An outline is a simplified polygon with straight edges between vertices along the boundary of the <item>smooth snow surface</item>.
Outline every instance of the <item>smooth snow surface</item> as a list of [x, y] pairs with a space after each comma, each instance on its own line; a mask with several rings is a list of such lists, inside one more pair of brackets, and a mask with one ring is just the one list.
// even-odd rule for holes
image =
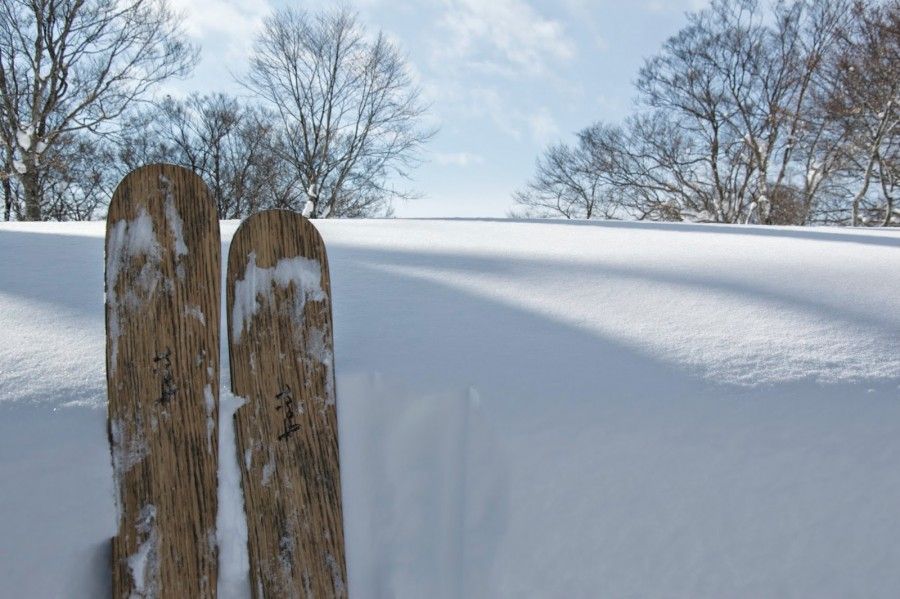
[[[900, 595], [900, 241], [898, 232], [625, 223], [389, 220], [381, 221], [315, 221], [328, 247], [332, 282], [349, 590], [352, 597], [895, 597]], [[0, 224], [0, 398], [0, 597], [93, 597], [109, 595], [108, 541], [115, 531], [113, 469], [106, 436], [103, 286], [103, 223], [71, 224]], [[246, 532], [237, 464], [229, 422], [240, 399], [228, 395], [227, 370], [223, 365], [220, 410], [220, 586], [224, 597], [246, 595]], [[223, 257], [237, 223], [223, 223]]]

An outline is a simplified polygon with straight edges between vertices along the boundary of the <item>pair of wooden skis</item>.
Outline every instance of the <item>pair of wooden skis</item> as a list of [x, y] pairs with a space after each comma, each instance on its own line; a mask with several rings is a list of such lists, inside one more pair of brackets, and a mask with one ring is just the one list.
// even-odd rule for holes
[[[112, 547], [112, 585], [114, 597], [215, 597], [217, 588], [217, 492], [221, 247], [216, 209], [202, 180], [186, 169], [169, 165], [150, 165], [131, 172], [119, 185], [110, 204], [107, 220], [105, 284], [107, 337], [108, 425], [117, 494], [118, 532]], [[251, 591], [254, 597], [346, 597], [346, 584], [335, 402], [330, 286], [325, 247], [314, 227], [302, 215], [274, 209], [257, 214], [243, 222], [234, 236], [228, 258], [226, 303], [232, 392], [246, 401], [235, 413], [236, 444], [247, 520]]]

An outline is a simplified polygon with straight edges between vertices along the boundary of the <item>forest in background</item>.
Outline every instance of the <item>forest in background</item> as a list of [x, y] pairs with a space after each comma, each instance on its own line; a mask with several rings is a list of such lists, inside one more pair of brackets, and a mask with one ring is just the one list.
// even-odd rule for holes
[[313, 14], [288, 7], [269, 14], [256, 38], [248, 71], [240, 75], [245, 98], [219, 93], [195, 93], [186, 98], [156, 97], [160, 82], [190, 74], [202, 49], [188, 43], [181, 16], [164, 0], [9, 0], [0, 9], [0, 132], [5, 220], [84, 220], [102, 217], [118, 181], [133, 168], [157, 161], [186, 166], [204, 178], [217, 204], [220, 218], [240, 218], [264, 208], [290, 208], [312, 217], [390, 216], [392, 201], [412, 194], [394, 185], [421, 161], [421, 147], [434, 133], [420, 124], [425, 108], [399, 49], [380, 33], [369, 36], [348, 7]]
[[575, 142], [550, 146], [538, 160], [535, 177], [515, 195], [515, 216], [537, 216], [796, 225], [820, 224], [881, 226], [900, 226], [900, 205], [896, 202], [900, 169], [900, 96], [900, 2], [825, 0], [762, 3], [755, 0], [714, 0], [710, 8], [688, 15], [689, 24], [668, 40], [656, 55], [646, 59], [635, 81], [637, 97], [634, 112], [622, 123], [597, 122], [580, 131]]
[[[241, 218], [266, 207], [291, 208], [317, 218], [391, 216], [393, 201], [415, 197], [402, 183], [424, 158], [423, 149], [436, 131], [424, 125], [427, 108], [400, 49], [379, 32], [367, 32], [349, 8], [313, 13], [284, 8], [269, 15], [255, 41], [248, 69], [238, 81], [247, 94], [196, 93], [184, 98], [158, 97], [161, 82], [190, 74], [202, 50], [188, 42], [180, 16], [163, 0], [9, 0], [0, 7], [0, 166], [4, 220], [83, 220], [101, 218], [117, 182], [132, 168], [156, 161], [188, 166], [206, 180], [222, 218]], [[594, 218], [766, 224], [900, 226], [898, 109], [900, 72], [900, 0], [869, 2], [846, 0], [714, 0], [708, 8], [688, 15], [688, 22], [636, 73], [634, 111], [622, 122], [597, 121], [578, 132], [573, 141], [551, 145], [538, 158], [534, 176], [514, 195], [512, 217]]]

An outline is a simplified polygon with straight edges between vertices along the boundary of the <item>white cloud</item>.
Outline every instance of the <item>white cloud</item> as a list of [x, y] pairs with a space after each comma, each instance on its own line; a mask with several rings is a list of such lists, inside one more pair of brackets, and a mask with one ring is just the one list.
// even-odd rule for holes
[[552, 115], [546, 109], [542, 109], [541, 111], [531, 114], [526, 117], [529, 129], [533, 139], [537, 142], [543, 144], [553, 141], [560, 135], [560, 129]]
[[665, 13], [682, 13], [685, 11], [698, 11], [706, 8], [709, 4], [709, 0], [649, 0], [644, 5], [645, 10], [649, 12], [658, 14]]
[[231, 55], [227, 58], [245, 58], [249, 53], [255, 34], [261, 26], [263, 18], [271, 12], [272, 7], [268, 0], [172, 0], [172, 7], [184, 16], [183, 24], [188, 35], [204, 45], [204, 50], [211, 41], [218, 46], [225, 46]]
[[185, 15], [185, 26], [189, 35], [196, 37], [202, 37], [212, 33], [248, 33], [248, 29], [252, 29], [261, 22], [263, 17], [271, 11], [271, 4], [266, 0], [172, 0], [171, 5], [178, 11]]
[[264, 17], [273, 9], [269, 0], [172, 0], [171, 4], [174, 10], [183, 17], [181, 23], [187, 36], [201, 48], [200, 61], [190, 79], [169, 81], [160, 86], [159, 93], [183, 96], [195, 91], [205, 93], [213, 91], [240, 93], [241, 89], [234, 79], [245, 74], [255, 35], [260, 31]]
[[549, 110], [543, 107], [535, 111], [530, 111], [510, 101], [494, 87], [476, 87], [465, 91], [466, 102], [459, 106], [467, 115], [487, 118], [498, 131], [517, 141], [522, 141], [528, 138], [541, 145], [554, 141], [560, 136], [560, 128]]
[[483, 164], [485, 159], [480, 155], [464, 151], [462, 152], [437, 152], [433, 154], [434, 159], [439, 165], [464, 167]]
[[450, 36], [438, 51], [441, 58], [453, 57], [465, 59], [471, 66], [485, 71], [508, 75], [525, 74], [537, 75], [547, 72], [550, 61], [568, 61], [576, 55], [575, 46], [564, 30], [560, 22], [543, 17], [524, 0], [444, 0], [444, 13], [440, 21]]
[[517, 140], [521, 140], [524, 121], [520, 112], [504, 99], [496, 88], [490, 87], [476, 87], [465, 91], [465, 96], [467, 100], [464, 110], [471, 115], [484, 116], [490, 120], [498, 130]]

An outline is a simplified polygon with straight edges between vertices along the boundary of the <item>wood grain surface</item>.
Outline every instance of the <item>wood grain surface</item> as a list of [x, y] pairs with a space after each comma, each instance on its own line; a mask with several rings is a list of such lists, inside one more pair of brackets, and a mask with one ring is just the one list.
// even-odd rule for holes
[[217, 438], [219, 361], [220, 239], [216, 209], [201, 179], [186, 169], [169, 165], [151, 165], [137, 169], [125, 177], [114, 193], [107, 217], [106, 258], [106, 293], [108, 425], [117, 492], [118, 532], [112, 543], [112, 589], [114, 597], [216, 597], [217, 557], [215, 529], [217, 504]]
[[297, 213], [273, 209], [251, 216], [240, 226], [233, 239], [228, 257], [227, 306], [232, 391], [247, 401], [235, 414], [236, 438], [247, 518], [251, 587], [254, 597], [343, 597], [347, 596], [334, 381], [332, 323], [329, 274], [324, 244], [313, 225]]

